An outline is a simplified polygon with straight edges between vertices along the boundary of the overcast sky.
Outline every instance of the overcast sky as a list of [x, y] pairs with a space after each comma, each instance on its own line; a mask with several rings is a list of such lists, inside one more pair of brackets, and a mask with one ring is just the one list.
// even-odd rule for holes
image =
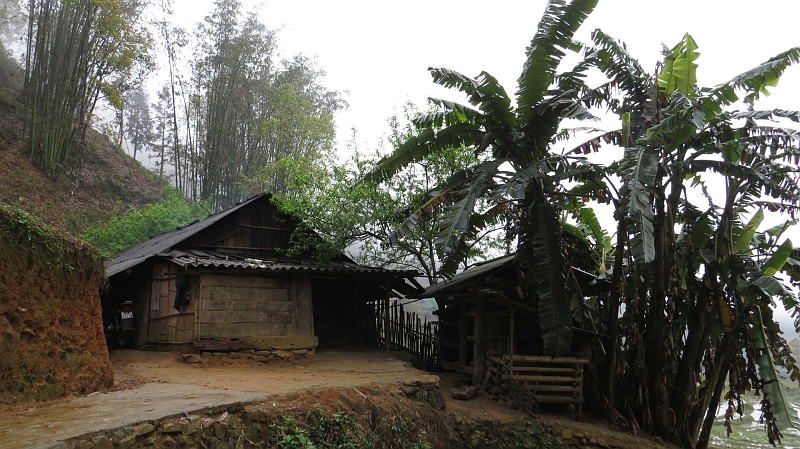
[[[349, 129], [356, 126], [360, 140], [372, 148], [387, 130], [386, 119], [407, 100], [422, 105], [430, 95], [464, 101], [463, 97], [444, 90], [433, 84], [427, 70], [429, 66], [446, 67], [474, 77], [484, 70], [497, 77], [509, 93], [513, 94], [529, 43], [546, 4], [544, 0], [448, 1], [267, 0], [244, 0], [247, 10], [256, 10], [267, 27], [279, 30], [279, 47], [285, 56], [301, 53], [313, 57], [327, 73], [325, 83], [329, 88], [349, 92], [345, 96], [351, 107], [336, 119], [341, 143], [349, 137]], [[791, 46], [800, 45], [798, 22], [800, 3], [795, 0], [673, 0], [665, 2], [649, 0], [600, 0], [598, 6], [577, 35], [578, 40], [588, 41], [591, 30], [598, 28], [626, 42], [631, 53], [650, 71], [660, 58], [661, 42], [673, 47], [687, 31], [696, 39], [701, 53], [698, 73], [699, 85], [711, 85], [727, 80]], [[793, 67], [787, 72], [773, 96], [762, 106], [800, 109], [800, 67]], [[213, 1], [177, 0], [174, 15], [186, 28], [201, 20], [213, 7]]]
[[[321, 0], [243, 0], [248, 11], [256, 10], [268, 28], [278, 29], [279, 47], [285, 57], [300, 53], [312, 57], [327, 74], [324, 83], [328, 88], [344, 92], [350, 108], [336, 117], [340, 155], [353, 127], [357, 129], [358, 142], [362, 150], [374, 149], [388, 129], [385, 121], [408, 100], [422, 106], [430, 96], [465, 102], [464, 97], [434, 85], [426, 69], [431, 66], [445, 67], [476, 77], [483, 69], [498, 78], [509, 94], [513, 95], [529, 43], [546, 4], [544, 0], [522, 1], [463, 1], [415, 0], [393, 1]], [[661, 43], [673, 47], [687, 31], [695, 38], [700, 50], [698, 83], [703, 86], [715, 85], [755, 66], [776, 54], [800, 43], [800, 3], [796, 0], [669, 0], [602, 0], [575, 38], [588, 42], [590, 32], [597, 27], [627, 43], [629, 51], [651, 72], [661, 57]], [[771, 96], [758, 104], [763, 108], [800, 109], [800, 70], [800, 66], [789, 69]], [[213, 7], [213, 1], [175, 0], [175, 18], [185, 27], [192, 29]], [[781, 319], [785, 331], [792, 329], [790, 318], [783, 312]]]

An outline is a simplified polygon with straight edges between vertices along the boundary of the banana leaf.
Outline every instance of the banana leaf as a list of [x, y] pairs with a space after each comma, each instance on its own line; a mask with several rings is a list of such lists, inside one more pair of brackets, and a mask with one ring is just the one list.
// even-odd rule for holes
[[758, 367], [759, 375], [763, 382], [763, 392], [770, 405], [770, 409], [776, 419], [776, 424], [779, 430], [783, 431], [791, 427], [796, 427], [796, 423], [792, 421], [793, 412], [780, 384], [775, 362], [768, 344], [761, 308], [757, 306], [751, 336], [751, 342], [756, 353], [756, 362]]

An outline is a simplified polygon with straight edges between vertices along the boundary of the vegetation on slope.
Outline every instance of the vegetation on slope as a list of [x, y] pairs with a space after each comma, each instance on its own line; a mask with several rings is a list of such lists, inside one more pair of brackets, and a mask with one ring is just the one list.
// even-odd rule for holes
[[22, 106], [19, 100], [19, 92], [8, 88], [0, 87], [0, 169], [0, 200], [37, 216], [46, 224], [76, 235], [87, 225], [107, 220], [116, 211], [142, 207], [146, 204], [158, 202], [161, 197], [164, 183], [102, 135], [92, 130], [88, 134], [84, 161], [79, 173], [77, 185], [65, 175], [48, 175], [34, 166], [29, 157], [21, 153], [22, 137]]

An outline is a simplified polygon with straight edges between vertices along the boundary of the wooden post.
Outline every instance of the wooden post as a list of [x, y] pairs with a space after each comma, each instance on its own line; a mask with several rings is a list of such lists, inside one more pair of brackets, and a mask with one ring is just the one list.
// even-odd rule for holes
[[485, 345], [484, 312], [484, 304], [480, 301], [476, 301], [474, 311], [475, 311], [474, 322], [474, 331], [473, 380], [473, 386], [479, 386], [483, 380], [485, 369]]
[[384, 305], [385, 309], [384, 316], [384, 326], [385, 344], [385, 348], [387, 352], [391, 351], [391, 342], [392, 340], [390, 331], [389, 318], [390, 314], [389, 307], [390, 297], [389, 282], [387, 281], [385, 285], [385, 292]]
[[467, 314], [465, 308], [467, 304], [463, 301], [459, 301], [458, 305], [459, 315], [459, 363], [461, 367], [465, 367], [468, 365], [467, 352]]
[[510, 357], [509, 362], [509, 372], [513, 379], [514, 369], [514, 315], [514, 310], [512, 307], [510, 315], [509, 334], [510, 334], [509, 343], [509, 353]]

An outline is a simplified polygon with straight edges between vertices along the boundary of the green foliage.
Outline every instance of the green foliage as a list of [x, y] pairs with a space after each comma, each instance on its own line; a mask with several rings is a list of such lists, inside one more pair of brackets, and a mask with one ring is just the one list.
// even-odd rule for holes
[[[607, 309], [602, 327], [617, 340], [610, 358], [596, 351], [597, 359], [606, 359], [609, 403], [643, 428], [686, 447], [706, 447], [713, 418], [724, 396], [729, 404], [729, 418], [733, 416], [742, 395], [753, 387], [765, 391], [764, 420], [770, 442], [779, 440], [778, 429], [791, 424], [784, 396], [776, 381], [778, 365], [786, 368], [796, 380], [800, 373], [769, 307], [778, 298], [795, 316], [800, 310], [796, 296], [776, 274], [786, 271], [796, 287], [794, 245], [782, 236], [793, 221], [761, 231], [767, 210], [795, 215], [800, 209], [799, 141], [795, 130], [782, 127], [780, 120], [797, 120], [794, 111], [756, 111], [753, 102], [775, 83], [788, 66], [798, 61], [799, 47], [783, 53], [721, 85], [710, 88], [697, 87], [697, 45], [689, 34], [665, 54], [657, 75], [647, 75], [620, 43], [597, 31], [592, 35], [595, 47], [585, 50], [586, 64], [595, 65], [611, 80], [607, 90], [620, 89], [623, 98], [603, 98], [621, 118], [625, 156], [610, 167], [620, 171], [623, 185], [615, 193], [618, 238], [614, 256], [613, 289], [609, 297], [601, 299]], [[734, 110], [740, 93], [744, 93], [745, 112]]]
[[[458, 178], [460, 168], [475, 161], [475, 155], [462, 147], [453, 146], [405, 167], [386, 183], [359, 182], [377, 166], [376, 158], [363, 155], [352, 142], [349, 149], [353, 155], [346, 163], [338, 163], [329, 155], [320, 160], [284, 156], [274, 163], [264, 165], [252, 178], [246, 177], [240, 188], [249, 193], [275, 191], [274, 203], [283, 211], [298, 218], [303, 224], [292, 236], [292, 254], [310, 254], [322, 260], [336, 257], [349, 247], [355, 247], [355, 260], [368, 265], [401, 268], [417, 268], [433, 282], [437, 281], [443, 266], [440, 253], [435, 247], [435, 241], [441, 234], [430, 211], [437, 206], [440, 195], [436, 185]], [[406, 138], [412, 131], [411, 121], [426, 115], [419, 113], [413, 105], [405, 105], [402, 117], [392, 117], [389, 121], [390, 129], [389, 142], [393, 144]], [[462, 248], [469, 260], [479, 260], [500, 246], [499, 236], [482, 237], [475, 235], [462, 240], [467, 243]], [[286, 191], [280, 191], [275, 179], [286, 179]], [[466, 213], [461, 220], [475, 218]]]
[[[121, 93], [123, 86], [137, 68], [144, 70], [151, 66], [148, 54], [150, 43], [149, 34], [140, 21], [146, 2], [138, 0], [110, 0], [104, 1], [82, 0], [63, 1], [55, 0], [30, 1], [24, 96], [26, 111], [24, 122], [24, 148], [38, 166], [49, 171], [61, 170], [74, 154], [80, 155], [91, 116], [99, 98], [106, 98], [115, 109], [121, 107]], [[64, 74], [53, 78], [52, 73]]]
[[[285, 192], [287, 180], [277, 171], [271, 171], [272, 179], [266, 179], [267, 173], [261, 169], [283, 157], [315, 162], [332, 149], [335, 132], [333, 118], [335, 113], [346, 105], [337, 92], [328, 90], [320, 83], [325, 73], [308, 58], [299, 55], [282, 61], [277, 59], [277, 45], [274, 31], [267, 28], [254, 13], [245, 14], [240, 0], [217, 0], [211, 13], [198, 26], [195, 35], [199, 44], [192, 62], [191, 98], [183, 98], [186, 137], [179, 146], [177, 118], [173, 116], [173, 155], [171, 163], [175, 168], [177, 176], [176, 183], [186, 194], [198, 192], [201, 199], [211, 199], [211, 208], [215, 211], [223, 209], [246, 197], [243, 187], [253, 178], [269, 183], [271, 192]], [[176, 102], [173, 83], [172, 100]]]
[[147, 205], [141, 210], [131, 209], [120, 214], [114, 215], [109, 221], [102, 225], [88, 228], [81, 233], [81, 238], [92, 244], [104, 254], [110, 257], [157, 235], [206, 217], [208, 215], [207, 204], [194, 203], [187, 200], [176, 190], [170, 187], [165, 187], [161, 203]]
[[319, 404], [315, 404], [314, 409], [305, 414], [303, 419], [288, 415], [280, 415], [275, 423], [269, 425], [270, 436], [268, 442], [281, 449], [371, 449], [375, 447], [388, 447], [402, 449], [432, 449], [432, 445], [428, 440], [428, 436], [423, 423], [418, 424], [401, 416], [395, 416], [388, 420], [384, 417], [375, 417], [370, 429], [366, 429], [346, 411], [341, 410], [327, 414]]

